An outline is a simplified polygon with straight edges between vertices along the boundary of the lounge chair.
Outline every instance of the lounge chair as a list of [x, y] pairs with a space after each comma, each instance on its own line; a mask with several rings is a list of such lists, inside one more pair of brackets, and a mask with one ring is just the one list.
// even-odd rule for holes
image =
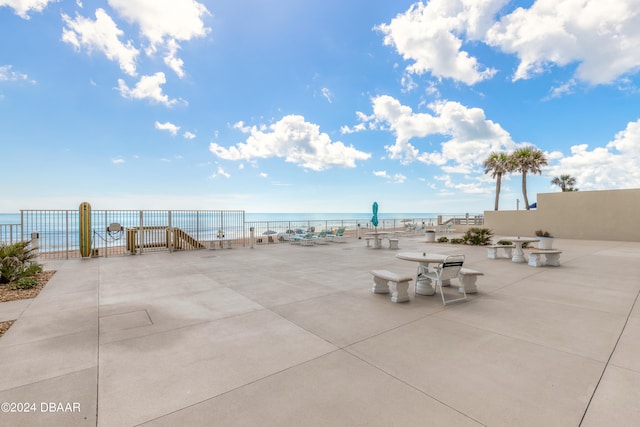
[[344, 242], [344, 238], [347, 237], [343, 234], [345, 233], [345, 228], [338, 228], [335, 235], [333, 234], [327, 234], [327, 237], [331, 240], [329, 241], [338, 242]]
[[452, 228], [453, 223], [449, 222], [444, 227], [440, 227], [436, 228], [436, 231], [439, 232], [443, 232], [446, 234], [452, 233], [452, 232], [456, 230]]
[[328, 235], [326, 231], [322, 231], [316, 236], [315, 237], [315, 244], [328, 244]]
[[314, 244], [314, 242], [317, 238], [314, 234], [310, 233], [307, 233], [303, 235], [296, 235], [291, 237], [291, 243], [294, 244], [298, 244], [302, 246], [310, 246]]

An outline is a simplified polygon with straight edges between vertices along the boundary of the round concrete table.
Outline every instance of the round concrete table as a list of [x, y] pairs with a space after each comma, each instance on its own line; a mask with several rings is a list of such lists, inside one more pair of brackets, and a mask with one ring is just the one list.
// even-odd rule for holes
[[515, 246], [515, 250], [512, 258], [512, 262], [521, 263], [528, 261], [524, 256], [524, 252], [522, 247], [524, 243], [530, 243], [539, 241], [539, 239], [528, 237], [521, 237], [513, 237], [503, 238], [500, 240], [507, 240], [513, 242]]
[[368, 232], [364, 234], [366, 235], [375, 237], [374, 238], [374, 244], [373, 248], [375, 249], [379, 249], [382, 247], [381, 243], [384, 236], [393, 233], [381, 231], [379, 232]]
[[[428, 269], [429, 264], [438, 264], [444, 262], [447, 255], [443, 254], [423, 252], [404, 252], [396, 255], [397, 258], [408, 261], [418, 262], [419, 264], [417, 269], [415, 290], [416, 294], [429, 296], [435, 294], [435, 289], [430, 279], [421, 276], [421, 274]], [[443, 286], [451, 285], [448, 281], [444, 281]]]

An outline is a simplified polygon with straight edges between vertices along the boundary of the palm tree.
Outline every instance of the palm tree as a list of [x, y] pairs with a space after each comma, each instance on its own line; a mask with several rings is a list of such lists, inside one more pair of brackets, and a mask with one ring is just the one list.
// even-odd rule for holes
[[517, 150], [512, 154], [512, 158], [516, 167], [513, 169], [522, 173], [522, 190], [526, 209], [529, 210], [530, 208], [527, 196], [526, 187], [526, 177], [527, 173], [534, 173], [541, 174], [541, 167], [547, 165], [547, 159], [542, 151], [531, 146], [529, 146]]
[[501, 179], [503, 174], [513, 171], [513, 163], [511, 158], [506, 152], [491, 152], [488, 158], [482, 163], [485, 169], [484, 174], [491, 172], [491, 177], [496, 179], [495, 211], [499, 211], [499, 197], [501, 186]]
[[573, 187], [576, 183], [576, 179], [570, 175], [565, 174], [558, 177], [554, 177], [551, 182], [553, 185], [557, 185], [561, 188], [562, 192], [578, 191], [578, 189]]

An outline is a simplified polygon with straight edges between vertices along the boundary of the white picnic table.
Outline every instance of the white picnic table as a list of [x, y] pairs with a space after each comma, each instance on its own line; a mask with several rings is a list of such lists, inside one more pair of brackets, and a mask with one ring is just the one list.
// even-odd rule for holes
[[513, 242], [515, 246], [515, 248], [511, 262], [522, 263], [527, 261], [524, 255], [523, 246], [524, 243], [530, 243], [539, 241], [540, 240], [535, 238], [529, 237], [523, 237], [517, 236], [519, 237], [509, 237], [501, 239], [506, 240]]
[[[428, 270], [429, 264], [438, 264], [444, 262], [447, 255], [438, 253], [418, 252], [404, 252], [396, 254], [396, 257], [403, 260], [417, 262], [419, 263], [416, 275], [415, 290], [416, 294], [423, 295], [432, 295], [435, 293], [435, 289], [430, 279], [421, 276], [422, 273]], [[443, 281], [443, 286], [447, 286], [450, 285], [449, 280]]]
[[381, 243], [383, 238], [387, 235], [392, 234], [391, 232], [377, 231], [375, 232], [369, 232], [365, 233], [365, 235], [369, 235], [374, 237], [374, 244], [373, 248], [375, 249], [379, 249], [382, 247]]

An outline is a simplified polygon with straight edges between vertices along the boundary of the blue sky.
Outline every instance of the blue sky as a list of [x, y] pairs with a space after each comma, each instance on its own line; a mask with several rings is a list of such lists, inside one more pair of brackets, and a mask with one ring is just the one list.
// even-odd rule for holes
[[[640, 188], [640, 0], [553, 0], [521, 1], [491, 0], [434, 0], [427, 2], [375, 0], [238, 0], [234, 1], [146, 0], [71, 1], [67, 0], [0, 0], [0, 151], [3, 182], [0, 212], [15, 212], [21, 209], [72, 209], [85, 200], [98, 209], [241, 209], [250, 212], [367, 212], [375, 199], [383, 212], [479, 213], [494, 208], [495, 181], [483, 172], [482, 161], [493, 151], [510, 151], [529, 144], [543, 150], [550, 162], [541, 175], [527, 177], [529, 201], [536, 201], [536, 193], [560, 191], [549, 183], [555, 175], [572, 174], [580, 190]], [[522, 198], [519, 173], [504, 178], [499, 208], [513, 210]]]

